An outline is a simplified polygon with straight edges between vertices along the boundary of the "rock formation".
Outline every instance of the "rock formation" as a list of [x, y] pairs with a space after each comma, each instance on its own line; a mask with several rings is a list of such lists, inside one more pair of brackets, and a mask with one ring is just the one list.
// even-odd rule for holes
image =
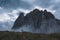
[[25, 26], [26, 27], [31, 27], [32, 30], [32, 27], [35, 31], [34, 32], [47, 33], [49, 33], [60, 32], [59, 30], [60, 28], [60, 20], [56, 19], [54, 15], [50, 12], [49, 12], [46, 10], [42, 11], [44, 10], [41, 10], [35, 9], [29, 13], [25, 16], [24, 15], [22, 12], [16, 20], [13, 26], [13, 29], [17, 29]]

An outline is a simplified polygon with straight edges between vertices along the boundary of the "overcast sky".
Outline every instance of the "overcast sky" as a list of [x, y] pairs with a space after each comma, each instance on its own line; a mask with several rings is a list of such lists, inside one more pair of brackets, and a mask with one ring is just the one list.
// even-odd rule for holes
[[25, 14], [29, 12], [29, 11], [35, 9], [33, 8], [37, 8], [41, 10], [46, 9], [54, 14], [54, 16], [58, 19], [60, 19], [60, 7], [59, 3], [60, 5], [60, 0], [0, 0], [0, 30], [10, 30], [14, 22], [18, 16], [18, 12], [21, 11], [25, 12]]

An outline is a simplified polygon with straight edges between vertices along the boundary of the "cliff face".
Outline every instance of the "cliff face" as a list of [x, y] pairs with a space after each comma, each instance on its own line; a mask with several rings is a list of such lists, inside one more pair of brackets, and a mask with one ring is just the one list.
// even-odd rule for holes
[[20, 13], [19, 17], [17, 18], [13, 26], [13, 29], [16, 29], [14, 28], [18, 29], [20, 25], [21, 26], [22, 26], [24, 22], [24, 13]]
[[[60, 20], [56, 19], [53, 14], [51, 12], [47, 12], [47, 10], [42, 11], [42, 10], [35, 9], [29, 13], [25, 16], [23, 15], [23, 13], [20, 14], [19, 17], [16, 20], [13, 26], [13, 29], [18, 29], [18, 28], [22, 28], [24, 32], [25, 31], [24, 29], [26, 29], [26, 32], [29, 28], [31, 32], [35, 32], [35, 33], [54, 33], [54, 32], [60, 32], [59, 30], [60, 30]], [[23, 28], [22, 27], [23, 27]], [[26, 28], [25, 28], [26, 27]]]

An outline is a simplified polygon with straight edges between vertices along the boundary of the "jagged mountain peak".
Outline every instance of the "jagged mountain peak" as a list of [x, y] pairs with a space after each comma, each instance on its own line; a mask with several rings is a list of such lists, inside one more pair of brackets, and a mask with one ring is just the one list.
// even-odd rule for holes
[[36, 8], [37, 9], [35, 9], [31, 12], [49, 12], [45, 9], [46, 10], [41, 10]]
[[20, 16], [24, 16], [24, 13], [22, 12], [18, 15]]
[[33, 12], [36, 12], [37, 10], [37, 12], [41, 10], [38, 9], [34, 9]]
[[30, 16], [28, 15], [33, 16], [40, 16], [41, 18], [41, 16], [45, 18], [46, 19], [55, 19], [55, 17], [52, 13], [47, 11], [46, 9], [44, 10], [35, 9], [26, 15]]
[[41, 23], [46, 20], [47, 21], [49, 21], [51, 19], [55, 20], [55, 19], [54, 15], [50, 12], [49, 12], [46, 10], [42, 11], [44, 10], [34, 9], [34, 10], [27, 14], [26, 15], [25, 17], [23, 12], [21, 12], [19, 16], [16, 20], [13, 26], [13, 29], [21, 27], [24, 25], [30, 25], [36, 28], [39, 28], [42, 24]]
[[19, 29], [20, 27], [20, 30], [31, 32], [40, 33], [53, 33], [58, 31], [59, 33], [60, 31], [59, 32], [60, 28], [60, 20], [55, 18], [55, 16], [50, 12], [49, 12], [46, 10], [42, 11], [44, 10], [35, 9], [34, 10], [27, 14], [26, 15], [25, 17], [24, 14], [25, 13], [20, 13], [19, 17], [18, 17], [14, 23], [13, 27], [11, 28], [14, 29]]
[[40, 12], [40, 10], [39, 9], [35, 9], [31, 11], [29, 11], [31, 12], [27, 14], [39, 14]]

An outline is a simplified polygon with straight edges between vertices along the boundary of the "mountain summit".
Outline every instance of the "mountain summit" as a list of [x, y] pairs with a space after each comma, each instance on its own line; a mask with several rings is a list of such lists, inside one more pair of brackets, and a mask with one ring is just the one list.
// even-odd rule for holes
[[[60, 28], [60, 20], [56, 19], [54, 15], [50, 12], [49, 12], [46, 10], [42, 11], [44, 10], [35, 9], [29, 13], [25, 16], [24, 17], [24, 13], [20, 13], [19, 17], [18, 17], [14, 23], [13, 27], [11, 28], [13, 29], [17, 29], [23, 27], [28, 27], [32, 29], [33, 30], [34, 28], [34, 30], [42, 33], [45, 32], [55, 32], [60, 30], [57, 28]], [[24, 29], [23, 28], [23, 30], [24, 30]]]

